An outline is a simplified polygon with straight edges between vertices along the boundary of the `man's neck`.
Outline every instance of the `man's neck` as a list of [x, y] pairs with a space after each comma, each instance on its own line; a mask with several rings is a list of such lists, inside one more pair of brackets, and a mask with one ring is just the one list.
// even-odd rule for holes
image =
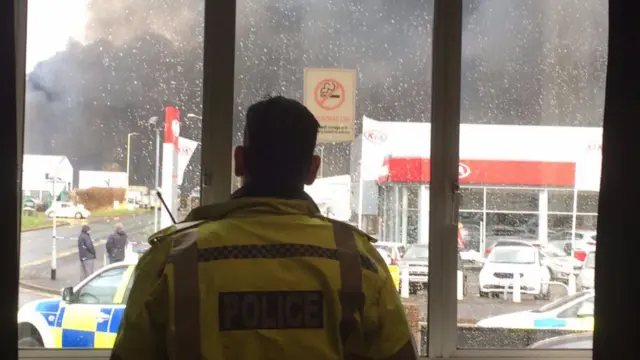
[[309, 197], [304, 191], [304, 185], [296, 186], [273, 186], [256, 183], [247, 182], [237, 191], [233, 194], [232, 198], [245, 197], [268, 197], [286, 199], [301, 199], [305, 200]]

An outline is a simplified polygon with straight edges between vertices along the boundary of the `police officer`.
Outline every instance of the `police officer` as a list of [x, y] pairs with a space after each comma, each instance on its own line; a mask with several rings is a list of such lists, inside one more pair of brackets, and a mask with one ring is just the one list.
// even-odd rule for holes
[[304, 186], [314, 182], [321, 160], [314, 153], [319, 125], [314, 116], [299, 102], [281, 97], [272, 97], [251, 105], [247, 111], [243, 145], [234, 149], [235, 175], [243, 178], [243, 185], [228, 202], [193, 209], [185, 221], [155, 234], [150, 238], [151, 247], [140, 259], [122, 323], [110, 358], [115, 359], [330, 359], [357, 358], [380, 359], [417, 359], [416, 351], [403, 307], [386, 264], [372, 245], [368, 235], [349, 225], [323, 217], [314, 202], [304, 191]]

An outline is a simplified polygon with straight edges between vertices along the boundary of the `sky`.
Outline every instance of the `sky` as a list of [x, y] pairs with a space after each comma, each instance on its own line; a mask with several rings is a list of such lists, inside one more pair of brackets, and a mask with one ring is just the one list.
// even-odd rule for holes
[[44, 60], [65, 49], [68, 41], [70, 37], [82, 42], [87, 16], [86, 12], [87, 0], [28, 0], [28, 7], [27, 34], [27, 46], [26, 69], [27, 73], [31, 71], [37, 63]]

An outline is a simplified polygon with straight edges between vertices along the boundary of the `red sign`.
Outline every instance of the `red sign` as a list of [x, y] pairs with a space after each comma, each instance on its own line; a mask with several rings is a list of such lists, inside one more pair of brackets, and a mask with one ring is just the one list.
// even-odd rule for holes
[[[461, 184], [494, 185], [516, 185], [572, 187], [575, 183], [576, 164], [568, 162], [515, 161], [506, 160], [462, 160], [459, 166], [459, 178]], [[384, 162], [389, 167], [389, 175], [379, 177], [378, 182], [404, 183], [408, 182], [419, 183], [430, 183], [430, 159], [416, 158], [390, 158]]]
[[326, 110], [334, 110], [340, 107], [344, 103], [346, 94], [344, 86], [335, 79], [324, 79], [317, 84], [314, 91], [314, 97], [317, 105]]
[[178, 109], [168, 105], [165, 109], [165, 138], [164, 143], [172, 143], [177, 152], [179, 150], [178, 141], [180, 133], [180, 113]]
[[384, 133], [380, 131], [376, 130], [368, 130], [363, 133], [364, 138], [368, 140], [373, 143], [379, 144], [385, 142], [387, 139], [387, 135]]

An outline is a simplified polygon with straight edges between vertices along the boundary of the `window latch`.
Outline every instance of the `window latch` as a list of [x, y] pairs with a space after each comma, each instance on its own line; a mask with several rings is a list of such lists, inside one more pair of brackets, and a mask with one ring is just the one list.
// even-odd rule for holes
[[457, 181], [452, 183], [451, 206], [451, 224], [457, 226], [458, 224], [459, 209], [460, 197], [460, 187], [458, 182]]

